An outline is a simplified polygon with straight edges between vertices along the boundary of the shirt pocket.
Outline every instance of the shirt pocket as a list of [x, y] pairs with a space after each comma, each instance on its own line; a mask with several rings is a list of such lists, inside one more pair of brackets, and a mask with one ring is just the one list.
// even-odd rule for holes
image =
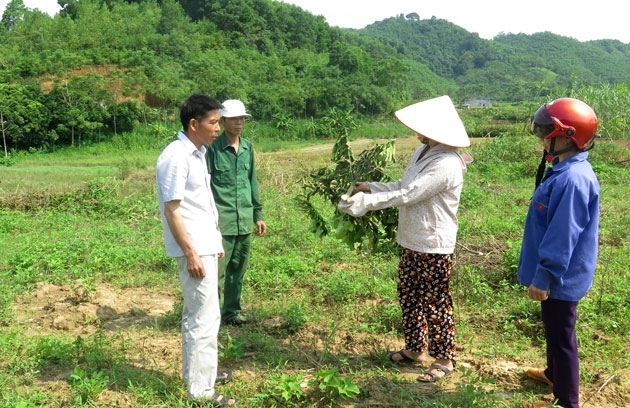
[[248, 173], [250, 169], [250, 161], [248, 160], [239, 160], [236, 165], [238, 171], [241, 172], [246, 172]]
[[546, 226], [548, 222], [547, 223], [548, 211], [549, 203], [550, 199], [549, 195], [545, 194], [538, 194], [533, 197], [533, 205], [535, 217], [534, 218], [537, 224], [542, 226]]
[[212, 176], [214, 184], [226, 185], [233, 184], [236, 179], [235, 170], [233, 162], [225, 157], [220, 155], [215, 156], [215, 160], [213, 164], [213, 169]]

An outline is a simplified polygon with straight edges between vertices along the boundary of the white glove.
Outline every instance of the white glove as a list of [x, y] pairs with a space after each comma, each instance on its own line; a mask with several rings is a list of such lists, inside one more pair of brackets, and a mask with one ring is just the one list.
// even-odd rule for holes
[[337, 205], [337, 209], [342, 212], [350, 215], [354, 217], [359, 217], [364, 215], [367, 213], [367, 209], [365, 209], [364, 200], [364, 192], [359, 192], [351, 196], [343, 195], [341, 199]]

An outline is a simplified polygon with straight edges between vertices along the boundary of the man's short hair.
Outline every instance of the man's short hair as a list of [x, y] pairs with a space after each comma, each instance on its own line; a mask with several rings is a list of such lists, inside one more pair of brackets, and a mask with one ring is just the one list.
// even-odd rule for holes
[[189, 124], [191, 119], [195, 119], [200, 122], [207, 116], [210, 111], [223, 109], [223, 105], [217, 100], [204, 94], [197, 93], [189, 96], [183, 103], [180, 110], [180, 119], [184, 131], [188, 131]]

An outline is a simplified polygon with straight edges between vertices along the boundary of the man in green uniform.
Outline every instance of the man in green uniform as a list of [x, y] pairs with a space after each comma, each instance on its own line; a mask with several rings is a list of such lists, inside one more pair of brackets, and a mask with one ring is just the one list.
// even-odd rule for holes
[[219, 296], [222, 300], [221, 313], [224, 324], [243, 325], [250, 319], [242, 312], [241, 295], [244, 275], [248, 265], [252, 232], [261, 237], [266, 233], [266, 225], [262, 218], [262, 205], [260, 201], [254, 158], [254, 150], [251, 142], [241, 137], [246, 118], [250, 116], [246, 111], [244, 104], [239, 100], [226, 100], [221, 111], [221, 121], [224, 131], [209, 147], [206, 154], [209, 172], [211, 176], [211, 187], [219, 214], [219, 224], [226, 256], [219, 259]]

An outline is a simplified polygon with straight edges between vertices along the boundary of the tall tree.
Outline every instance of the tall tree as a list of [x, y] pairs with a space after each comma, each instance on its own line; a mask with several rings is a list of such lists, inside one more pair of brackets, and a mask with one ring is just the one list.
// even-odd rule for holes
[[6, 30], [10, 31], [14, 29], [19, 20], [23, 19], [25, 13], [27, 9], [22, 0], [10, 0], [5, 9], [1, 19], [0, 23]]
[[7, 151], [9, 143], [13, 143], [11, 149], [27, 149], [31, 147], [39, 148], [48, 143], [49, 134], [47, 130], [49, 118], [47, 109], [43, 103], [43, 94], [39, 88], [15, 83], [7, 84], [0, 83], [0, 114], [2, 118], [2, 127], [4, 150]]
[[110, 115], [106, 108], [106, 102], [114, 99], [110, 91], [100, 88], [103, 79], [95, 73], [81, 77], [75, 77], [65, 81], [47, 95], [47, 105], [51, 112], [51, 128], [59, 137], [60, 142], [74, 146], [80, 146], [83, 141], [96, 141], [100, 131], [104, 126]]

